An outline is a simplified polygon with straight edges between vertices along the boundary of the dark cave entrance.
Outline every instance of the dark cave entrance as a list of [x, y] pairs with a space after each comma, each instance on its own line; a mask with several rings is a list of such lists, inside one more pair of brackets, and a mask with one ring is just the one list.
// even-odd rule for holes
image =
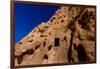
[[60, 45], [60, 38], [55, 38], [54, 42], [54, 46], [56, 46], [56, 47]]
[[87, 61], [87, 57], [86, 52], [82, 44], [79, 44], [77, 49], [78, 55], [78, 57], [79, 61], [86, 62]]

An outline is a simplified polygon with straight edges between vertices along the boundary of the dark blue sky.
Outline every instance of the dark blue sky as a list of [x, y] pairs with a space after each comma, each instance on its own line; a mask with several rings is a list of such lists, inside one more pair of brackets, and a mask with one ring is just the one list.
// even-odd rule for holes
[[59, 6], [55, 6], [45, 5], [40, 5], [26, 4], [21, 4], [15, 3], [14, 8], [15, 8], [14, 11], [14, 20], [15, 18], [14, 22], [15, 26], [14, 24], [15, 28], [15, 43], [17, 43], [19, 41], [26, 35], [35, 27], [42, 22], [46, 22], [53, 14], [54, 16], [55, 11], [59, 8], [61, 8]]

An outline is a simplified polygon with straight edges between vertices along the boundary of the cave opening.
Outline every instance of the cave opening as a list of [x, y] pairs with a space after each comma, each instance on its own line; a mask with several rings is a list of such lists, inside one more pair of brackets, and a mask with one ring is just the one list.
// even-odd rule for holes
[[45, 54], [43, 58], [44, 59], [48, 59], [48, 55]]
[[55, 46], [59, 46], [60, 44], [60, 38], [55, 38], [54, 42], [55, 40], [54, 45]]
[[79, 61], [86, 62], [87, 61], [87, 57], [86, 52], [82, 44], [79, 44], [77, 49], [78, 57]]

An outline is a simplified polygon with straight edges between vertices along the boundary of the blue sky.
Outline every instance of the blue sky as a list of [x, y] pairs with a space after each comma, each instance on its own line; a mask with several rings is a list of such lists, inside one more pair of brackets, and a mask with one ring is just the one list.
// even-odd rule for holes
[[55, 11], [61, 7], [57, 6], [54, 6], [50, 5], [52, 6], [48, 5], [39, 5], [27, 4], [23, 4], [15, 3], [14, 8], [14, 23], [15, 29], [14, 27], [15, 31], [15, 43], [16, 43], [22, 39], [24, 36], [25, 38], [25, 34], [26, 35], [35, 27], [42, 22], [45, 22], [49, 20], [52, 15], [54, 15]]

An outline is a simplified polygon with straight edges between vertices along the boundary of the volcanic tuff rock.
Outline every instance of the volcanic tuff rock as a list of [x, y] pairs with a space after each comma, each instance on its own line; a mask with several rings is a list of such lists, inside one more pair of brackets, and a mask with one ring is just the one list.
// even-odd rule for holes
[[57, 64], [66, 63], [64, 64], [74, 63], [95, 62], [95, 37], [96, 39], [95, 30], [95, 8], [79, 7], [74, 7], [68, 6], [70, 7], [62, 6], [61, 8], [57, 10], [53, 16], [46, 22], [41, 23], [41, 24], [36, 27], [26, 36], [15, 45], [15, 66], [29, 65], [46, 64]]

